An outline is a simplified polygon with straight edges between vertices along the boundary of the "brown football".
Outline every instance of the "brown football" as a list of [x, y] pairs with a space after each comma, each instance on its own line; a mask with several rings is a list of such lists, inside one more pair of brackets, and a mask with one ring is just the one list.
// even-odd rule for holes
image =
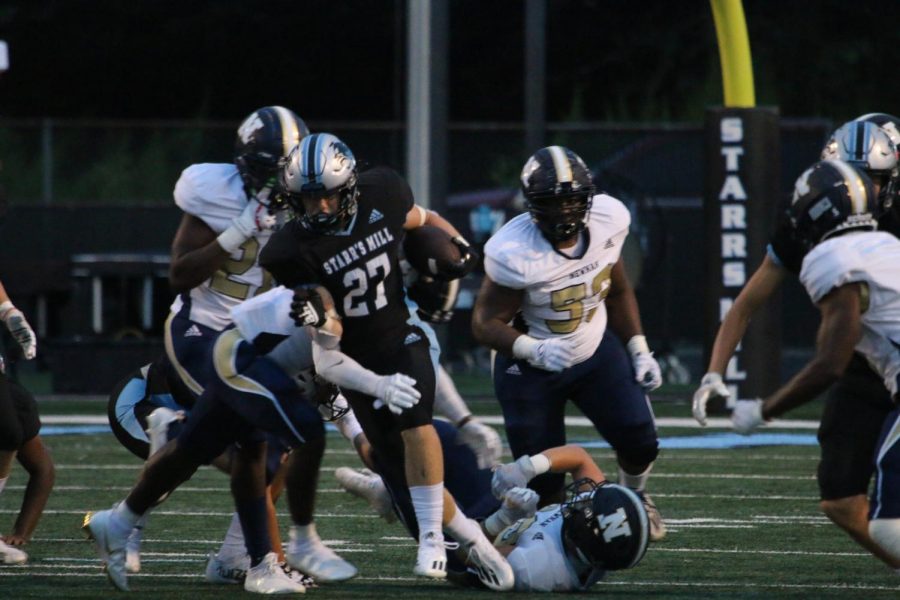
[[405, 255], [410, 264], [420, 273], [427, 274], [440, 277], [448, 266], [459, 261], [462, 256], [459, 248], [448, 233], [437, 227], [428, 225], [423, 226], [407, 231], [403, 246]]

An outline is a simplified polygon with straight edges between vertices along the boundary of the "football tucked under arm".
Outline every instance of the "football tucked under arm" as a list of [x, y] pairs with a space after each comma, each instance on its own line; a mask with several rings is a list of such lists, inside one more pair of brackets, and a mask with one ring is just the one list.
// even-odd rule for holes
[[407, 231], [403, 244], [404, 253], [407, 261], [420, 273], [429, 275], [439, 279], [448, 280], [460, 278], [466, 274], [475, 266], [478, 256], [468, 243], [460, 236], [453, 237], [450, 233], [438, 227], [431, 225], [424, 225]]

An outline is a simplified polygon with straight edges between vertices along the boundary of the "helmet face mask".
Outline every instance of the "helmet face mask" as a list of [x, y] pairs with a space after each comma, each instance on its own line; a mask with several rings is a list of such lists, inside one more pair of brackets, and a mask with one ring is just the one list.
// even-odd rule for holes
[[555, 244], [573, 239], [586, 227], [595, 189], [592, 176], [584, 161], [570, 149], [559, 146], [551, 146], [541, 149], [529, 158], [522, 170], [520, 177], [526, 207], [531, 215], [532, 220], [551, 244]]
[[900, 189], [900, 163], [898, 163], [898, 149], [892, 135], [898, 131], [892, 121], [887, 121], [883, 124], [874, 119], [883, 115], [866, 115], [843, 125], [835, 131], [821, 153], [821, 160], [841, 160], [864, 171], [877, 186], [877, 195], [881, 206], [876, 210], [876, 214], [892, 205], [894, 196]]
[[243, 181], [248, 196], [256, 197], [259, 201], [273, 209], [284, 208], [280, 194], [275, 193], [279, 172], [288, 154], [303, 138], [309, 134], [309, 130], [303, 120], [290, 110], [279, 106], [268, 106], [255, 111], [244, 120], [237, 130], [234, 154], [234, 160]]
[[878, 203], [872, 182], [863, 170], [840, 160], [825, 160], [817, 163], [808, 169], [796, 180], [788, 214], [798, 242], [807, 252], [820, 242], [851, 230], [875, 230], [878, 224], [873, 215]]
[[564, 520], [562, 532], [564, 547], [581, 561], [597, 569], [606, 570], [619, 570], [633, 567], [644, 557], [649, 540], [649, 520], [642, 502], [635, 492], [623, 486], [606, 482], [597, 483], [589, 479], [583, 479], [574, 482], [567, 487], [568, 500], [560, 507]]
[[[321, 234], [332, 234], [345, 229], [357, 211], [358, 181], [356, 161], [348, 146], [332, 134], [314, 134], [305, 138], [289, 155], [281, 171], [280, 186], [286, 202], [295, 211], [306, 228]], [[321, 210], [321, 200], [327, 197], [334, 208], [326, 212]]]

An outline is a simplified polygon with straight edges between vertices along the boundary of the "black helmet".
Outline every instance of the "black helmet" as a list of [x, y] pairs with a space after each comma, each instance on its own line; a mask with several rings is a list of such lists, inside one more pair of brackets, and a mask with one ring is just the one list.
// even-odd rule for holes
[[234, 155], [234, 162], [242, 178], [248, 195], [255, 196], [266, 187], [271, 191], [275, 186], [281, 165], [293, 147], [309, 134], [309, 130], [303, 120], [290, 110], [280, 106], [268, 106], [255, 111], [244, 120], [237, 131]]
[[832, 236], [856, 229], [875, 230], [877, 223], [873, 215], [877, 208], [877, 201], [871, 180], [861, 169], [840, 160], [826, 160], [815, 163], [796, 180], [788, 213], [798, 241], [807, 252], [816, 245]]
[[549, 241], [553, 243], [571, 239], [585, 228], [595, 189], [592, 176], [584, 161], [574, 152], [562, 146], [549, 146], [539, 150], [529, 158], [522, 170], [520, 177], [527, 208], [534, 222]]
[[640, 497], [632, 490], [623, 486], [606, 482], [596, 483], [589, 479], [581, 479], [566, 487], [570, 498], [561, 506], [564, 521], [562, 529], [563, 541], [567, 551], [573, 553], [582, 561], [598, 569], [617, 570], [634, 567], [644, 557], [649, 539], [649, 519]]

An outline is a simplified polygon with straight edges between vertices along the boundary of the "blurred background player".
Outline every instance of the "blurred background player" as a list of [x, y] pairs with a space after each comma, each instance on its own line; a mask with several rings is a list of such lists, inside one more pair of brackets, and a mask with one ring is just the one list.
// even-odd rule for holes
[[[654, 417], [645, 392], [661, 385], [661, 372], [643, 336], [636, 298], [626, 274], [621, 253], [631, 222], [627, 208], [614, 197], [596, 193], [592, 176], [581, 157], [562, 146], [549, 146], [538, 151], [526, 162], [520, 177], [528, 211], [506, 223], [485, 245], [485, 276], [473, 310], [472, 327], [476, 340], [498, 351], [493, 368], [494, 388], [503, 412], [507, 438], [514, 458], [565, 444], [565, 403], [571, 399], [615, 450], [619, 466], [619, 482], [641, 495], [651, 519], [651, 540], [663, 539], [666, 529], [657, 509], [643, 490], [659, 449]], [[544, 504], [562, 501], [564, 476], [546, 473], [531, 483]], [[628, 340], [625, 348], [619, 339]]]
[[[815, 356], [787, 383], [765, 399], [737, 401], [732, 416], [735, 430], [748, 433], [765, 422], [815, 398], [838, 380], [850, 363], [855, 351], [862, 354], [881, 379], [882, 385], [895, 402], [900, 397], [900, 240], [886, 232], [875, 231], [877, 224], [873, 214], [879, 207], [876, 188], [863, 172], [842, 161], [827, 160], [817, 163], [797, 178], [789, 214], [802, 259], [800, 281], [821, 313]], [[895, 408], [884, 419], [874, 452], [876, 477], [869, 514], [868, 535], [892, 561], [900, 561], [900, 444], [900, 411]], [[855, 422], [847, 421], [841, 426], [854, 429]]]
[[369, 439], [397, 480], [406, 480], [420, 532], [415, 575], [439, 579], [447, 577], [443, 529], [459, 540], [479, 539], [480, 529], [460, 511], [445, 489], [440, 442], [432, 422], [437, 344], [406, 305], [399, 259], [400, 245], [406, 230], [430, 224], [449, 233], [461, 256], [445, 275], [449, 279], [461, 277], [473, 268], [477, 257], [453, 226], [440, 216], [415, 204], [409, 185], [392, 169], [380, 166], [358, 174], [356, 160], [348, 147], [332, 134], [313, 134], [304, 139], [288, 160], [281, 179], [284, 193], [299, 217], [277, 232], [263, 253], [261, 263], [280, 283], [291, 286], [315, 283], [325, 286], [334, 298], [343, 325], [342, 351], [364, 367], [380, 374], [401, 373], [415, 380], [420, 399], [413, 407], [394, 407], [368, 394], [350, 391], [344, 384], [324, 374], [317, 360], [318, 372], [341, 387]]
[[[21, 507], [11, 534], [0, 538], [0, 564], [22, 564], [28, 560], [28, 556], [21, 548], [30, 540], [40, 518], [53, 486], [55, 475], [53, 462], [39, 435], [40, 424], [36, 402], [30, 392], [6, 377], [4, 359], [0, 356], [0, 494], [8, 482], [15, 457], [28, 473], [29, 477]], [[24, 358], [29, 360], [35, 357], [37, 346], [35, 334], [22, 312], [15, 307], [0, 282], [0, 318], [21, 348]]]
[[[900, 568], [900, 562], [889, 557], [871, 539], [868, 533], [868, 488], [874, 469], [873, 456], [881, 427], [893, 404], [879, 376], [860, 353], [856, 352], [839, 378], [827, 391], [818, 433], [821, 455], [817, 476], [820, 493], [820, 507], [830, 520], [847, 532], [855, 541], [894, 568]], [[796, 238], [788, 213], [782, 210], [764, 259], [737, 297], [720, 325], [713, 345], [707, 372], [693, 396], [693, 414], [702, 425], [706, 425], [706, 406], [711, 398], [725, 399], [731, 395], [721, 378], [754, 313], [777, 292], [783, 280], [790, 275], [799, 276], [805, 250]], [[880, 230], [900, 235], [900, 205], [896, 201], [898, 186], [897, 119], [881, 113], [873, 113], [844, 124], [834, 132], [822, 151], [822, 159], [837, 158], [865, 172], [871, 179], [879, 205], [875, 210]]]

